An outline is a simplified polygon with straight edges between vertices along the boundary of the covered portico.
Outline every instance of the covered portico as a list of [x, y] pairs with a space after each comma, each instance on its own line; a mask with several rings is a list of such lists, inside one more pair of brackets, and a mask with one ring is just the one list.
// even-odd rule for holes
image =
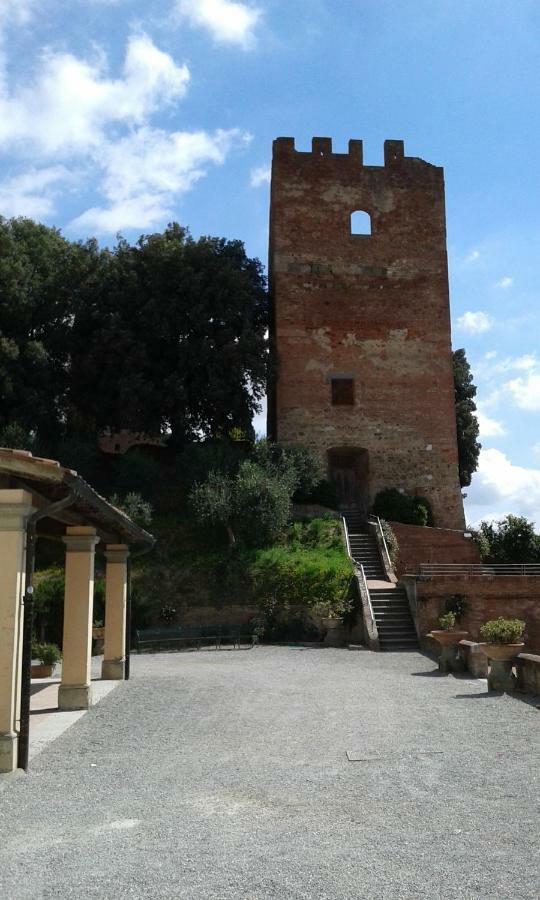
[[105, 634], [102, 678], [121, 679], [125, 678], [128, 601], [128, 562], [130, 554], [151, 549], [155, 538], [98, 494], [75, 472], [55, 461], [34, 457], [27, 451], [0, 449], [0, 772], [9, 772], [26, 762], [28, 751], [28, 726], [32, 624], [32, 582], [36, 541], [42, 536], [63, 542], [65, 549], [65, 582], [62, 677], [58, 697], [59, 708], [66, 710], [87, 709], [92, 703], [92, 688], [90, 675], [95, 553], [103, 552], [105, 559]]

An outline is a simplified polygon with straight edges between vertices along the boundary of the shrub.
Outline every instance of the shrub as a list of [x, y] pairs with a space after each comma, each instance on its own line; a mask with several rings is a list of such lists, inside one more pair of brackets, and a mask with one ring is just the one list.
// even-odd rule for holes
[[380, 491], [375, 498], [372, 510], [373, 514], [383, 519], [409, 524], [423, 526], [432, 524], [432, 516], [429, 501], [425, 498], [418, 496], [413, 497], [394, 488], [390, 488]]
[[61, 658], [60, 650], [56, 644], [38, 643], [32, 644], [32, 655], [39, 660], [42, 665], [49, 665], [54, 666]]
[[445, 604], [445, 613], [454, 613], [456, 619], [460, 619], [465, 613], [468, 607], [468, 602], [466, 596], [461, 594], [453, 594], [446, 599]]
[[331, 617], [341, 617], [351, 608], [350, 588], [353, 571], [351, 562], [342, 551], [291, 549], [284, 547], [274, 547], [259, 552], [250, 569], [254, 597], [266, 613], [273, 612], [278, 608], [297, 606], [306, 606], [320, 616]]
[[451, 612], [447, 612], [447, 613], [439, 618], [439, 624], [444, 631], [452, 631], [454, 627], [456, 622], [456, 618], [455, 614]]
[[122, 511], [131, 518], [133, 522], [143, 527], [151, 524], [153, 511], [151, 504], [144, 500], [140, 494], [135, 492], [130, 492], [122, 499], [115, 493], [110, 499], [110, 503]]
[[395, 566], [399, 555], [399, 546], [397, 538], [390, 524], [385, 519], [380, 519], [381, 527], [387, 547], [391, 563]]
[[500, 617], [496, 619], [488, 621], [480, 627], [480, 634], [482, 641], [489, 643], [518, 643], [522, 638], [526, 623], [518, 619], [507, 619]]

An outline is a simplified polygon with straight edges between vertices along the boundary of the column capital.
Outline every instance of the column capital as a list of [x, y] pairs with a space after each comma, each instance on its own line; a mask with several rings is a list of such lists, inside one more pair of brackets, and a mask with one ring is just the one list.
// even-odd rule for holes
[[68, 526], [66, 530], [66, 534], [62, 539], [66, 546], [67, 552], [90, 552], [94, 551], [96, 545], [100, 540], [96, 533], [96, 529], [90, 526]]
[[32, 493], [23, 489], [0, 489], [0, 531], [13, 531], [22, 529], [25, 524], [25, 520], [37, 509], [32, 504]]
[[125, 544], [107, 544], [105, 549], [104, 554], [108, 563], [122, 563], [126, 562], [129, 555], [129, 547]]

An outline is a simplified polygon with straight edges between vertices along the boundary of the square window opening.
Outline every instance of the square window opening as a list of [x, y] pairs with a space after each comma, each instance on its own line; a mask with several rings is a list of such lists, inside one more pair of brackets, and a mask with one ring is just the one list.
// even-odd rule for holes
[[336, 378], [331, 380], [331, 402], [333, 406], [354, 406], [354, 379], [346, 378]]

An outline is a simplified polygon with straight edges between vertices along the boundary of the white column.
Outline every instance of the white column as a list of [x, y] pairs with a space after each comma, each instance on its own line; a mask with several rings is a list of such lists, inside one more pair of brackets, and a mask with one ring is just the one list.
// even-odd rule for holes
[[105, 556], [107, 561], [106, 566], [105, 601], [105, 625], [104, 658], [102, 666], [102, 678], [120, 680], [124, 678], [125, 660], [125, 640], [126, 618], [127, 588], [127, 561], [129, 554], [129, 549], [127, 545], [120, 544], [116, 545], [111, 544], [106, 547]]
[[0, 772], [13, 771], [17, 766], [17, 722], [20, 712], [21, 647], [23, 618], [22, 596], [24, 591], [26, 556], [26, 520], [34, 511], [31, 494], [25, 490], [15, 489], [1, 489], [0, 494]]
[[94, 576], [94, 565], [95, 547], [99, 540], [94, 528], [86, 526], [67, 527], [66, 535], [63, 539], [66, 546], [62, 679], [59, 691], [59, 709], [86, 709], [92, 704], [91, 681], [91, 652]]

